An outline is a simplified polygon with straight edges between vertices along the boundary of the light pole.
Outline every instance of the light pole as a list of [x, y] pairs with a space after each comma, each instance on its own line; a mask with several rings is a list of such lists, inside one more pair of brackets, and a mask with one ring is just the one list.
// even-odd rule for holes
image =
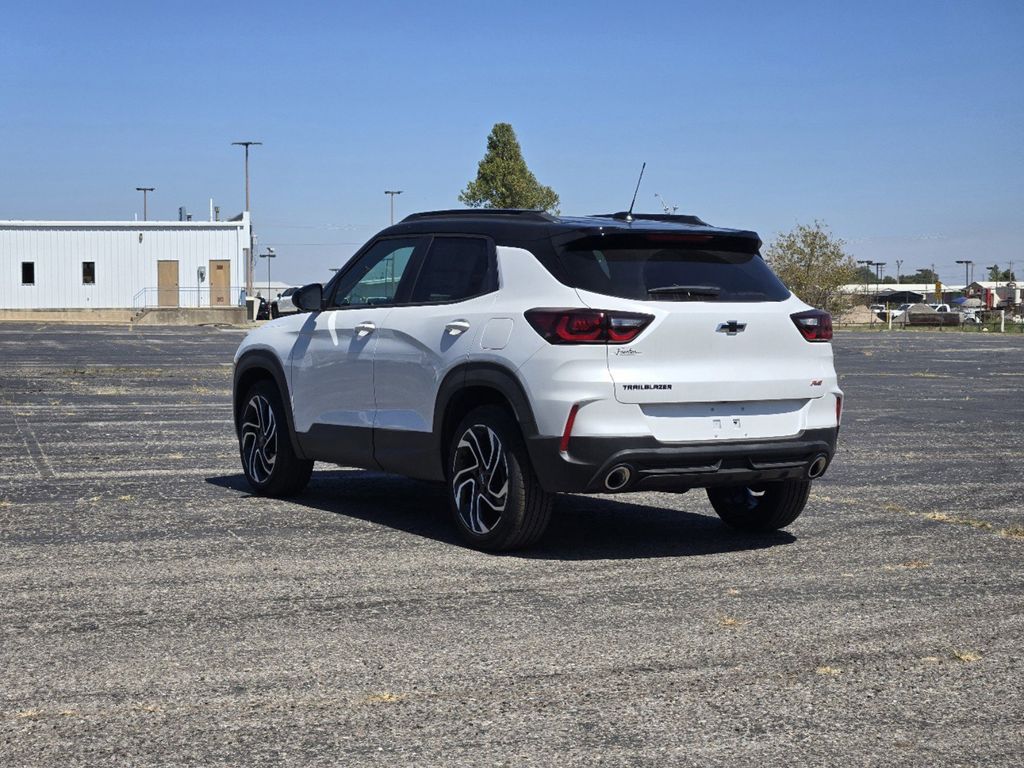
[[245, 188], [245, 210], [250, 211], [249, 176], [249, 148], [252, 146], [260, 146], [263, 142], [253, 141], [235, 141], [232, 145], [244, 147]]
[[956, 264], [963, 264], [965, 269], [965, 277], [964, 296], [966, 297], [967, 293], [967, 289], [969, 284], [969, 271], [972, 264], [973, 266], [973, 260], [956, 260]]
[[267, 247], [265, 253], [258, 255], [262, 258], [267, 259], [267, 285], [268, 295], [267, 299], [269, 307], [271, 299], [271, 274], [270, 259], [275, 258], [276, 253], [273, 247]]
[[[232, 142], [232, 145], [244, 147], [245, 203], [245, 211], [250, 212], [249, 177], [249, 147], [262, 145], [262, 142], [248, 140]], [[252, 239], [252, 224], [250, 215], [250, 244], [246, 267], [246, 296], [251, 295], [253, 291], [254, 271], [254, 249]]]
[[403, 190], [385, 190], [384, 193], [390, 197], [390, 224], [393, 225], [394, 223], [394, 204], [395, 196], [402, 194]]
[[140, 191], [143, 193], [144, 203], [144, 221], [148, 220], [148, 192], [156, 190], [152, 187], [136, 187], [136, 191]]
[[904, 260], [897, 260], [895, 261], [897, 268], [896, 281], [898, 285], [901, 281], [901, 266]]

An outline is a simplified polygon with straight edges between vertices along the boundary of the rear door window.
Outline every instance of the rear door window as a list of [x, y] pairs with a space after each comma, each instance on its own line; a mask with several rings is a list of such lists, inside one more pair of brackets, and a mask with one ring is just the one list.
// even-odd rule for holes
[[490, 242], [483, 238], [438, 236], [433, 239], [413, 288], [410, 303], [415, 304], [457, 302], [496, 290], [497, 286], [496, 274]]
[[713, 242], [706, 247], [699, 241], [692, 242], [669, 235], [641, 235], [586, 237], [566, 244], [557, 249], [562, 269], [572, 286], [586, 291], [636, 300], [747, 302], [782, 301], [789, 297], [789, 292], [756, 252], [723, 249], [726, 244]]

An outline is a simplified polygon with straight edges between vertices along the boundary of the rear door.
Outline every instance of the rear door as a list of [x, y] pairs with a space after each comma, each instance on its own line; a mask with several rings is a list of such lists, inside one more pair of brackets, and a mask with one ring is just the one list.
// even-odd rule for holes
[[467, 358], [489, 314], [498, 282], [494, 245], [488, 237], [439, 234], [433, 238], [420, 264], [408, 298], [394, 308], [379, 331], [374, 360], [374, 373], [376, 408], [375, 429], [375, 455], [383, 469], [416, 476], [419, 464], [438, 461], [436, 446], [432, 441], [434, 410], [439, 386], [449, 371]]

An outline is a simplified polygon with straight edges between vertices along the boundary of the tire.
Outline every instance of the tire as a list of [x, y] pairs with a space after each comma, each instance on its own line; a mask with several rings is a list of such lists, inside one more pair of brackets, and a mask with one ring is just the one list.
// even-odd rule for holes
[[290, 496], [302, 491], [309, 481], [313, 467], [313, 461], [298, 458], [287, 433], [284, 407], [276, 385], [272, 381], [264, 380], [256, 383], [247, 392], [241, 406], [238, 435], [241, 460], [243, 471], [254, 492], [259, 495], [277, 497]]
[[552, 495], [543, 490], [533, 470], [518, 426], [507, 411], [497, 406], [480, 406], [465, 416], [456, 429], [448, 450], [446, 465], [449, 502], [455, 524], [461, 537], [472, 547], [492, 551], [506, 551], [528, 547], [542, 536], [550, 520]]
[[710, 502], [721, 520], [729, 526], [743, 531], [766, 532], [785, 528], [797, 519], [806, 506], [812, 482], [804, 480], [784, 480], [750, 487], [736, 486], [708, 488], [707, 493]]

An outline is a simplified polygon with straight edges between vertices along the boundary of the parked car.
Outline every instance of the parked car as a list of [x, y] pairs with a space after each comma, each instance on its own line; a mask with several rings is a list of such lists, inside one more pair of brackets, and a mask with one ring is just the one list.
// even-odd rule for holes
[[271, 302], [271, 316], [274, 318], [284, 315], [297, 313], [299, 311], [294, 305], [291, 298], [297, 289], [296, 287], [289, 287], [277, 295], [277, 298]]
[[943, 313], [950, 312], [951, 310], [949, 305], [944, 303], [930, 303], [927, 305], [937, 312]]
[[307, 485], [315, 460], [390, 472], [445, 484], [454, 525], [471, 546], [500, 551], [527, 546], [544, 533], [555, 492], [608, 493], [705, 488], [714, 510], [727, 524], [747, 531], [770, 531], [790, 525], [805, 507], [812, 481], [825, 472], [835, 452], [843, 398], [833, 365], [831, 317], [793, 296], [760, 257], [757, 233], [710, 226], [695, 217], [615, 214], [578, 218], [515, 210], [461, 210], [415, 214], [374, 236], [326, 285], [308, 284], [291, 295], [295, 306], [310, 313], [279, 318], [248, 334], [235, 355], [233, 397], [242, 468], [255, 493], [276, 496], [298, 493]]

